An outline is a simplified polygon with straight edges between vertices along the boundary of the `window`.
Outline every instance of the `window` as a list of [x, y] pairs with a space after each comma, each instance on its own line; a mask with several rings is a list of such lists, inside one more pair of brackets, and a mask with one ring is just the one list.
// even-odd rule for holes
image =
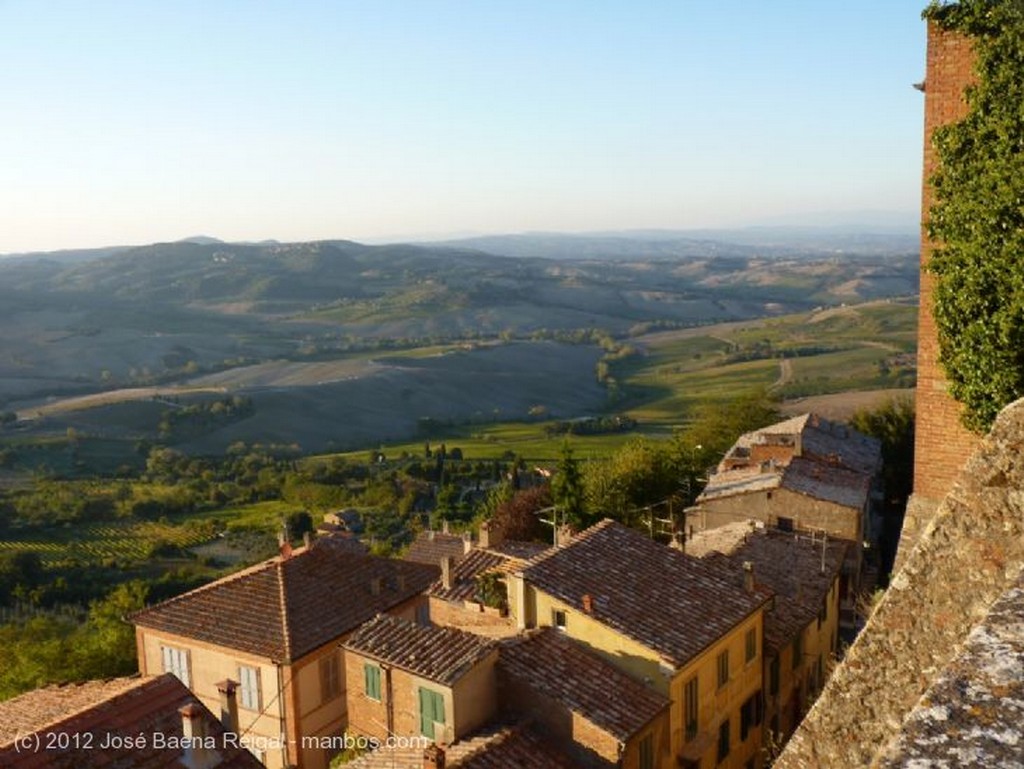
[[769, 694], [773, 696], [779, 694], [780, 668], [779, 656], [773, 657], [769, 667]]
[[757, 654], [757, 628], [752, 628], [747, 631], [745, 641], [745, 661], [748, 662], [754, 660]]
[[720, 725], [719, 730], [717, 756], [717, 761], [720, 763], [728, 757], [730, 750], [730, 721], [727, 719]]
[[719, 689], [725, 686], [729, 680], [729, 654], [727, 649], [718, 655], [717, 662], [717, 685]]
[[240, 696], [239, 702], [241, 707], [255, 711], [260, 711], [260, 689], [259, 672], [256, 668], [239, 664], [238, 673], [240, 684], [239, 688]]
[[418, 689], [419, 697], [420, 725], [421, 735], [431, 739], [443, 739], [443, 735], [435, 736], [435, 724], [445, 724], [445, 707], [443, 694], [421, 687]]
[[654, 756], [653, 735], [649, 733], [639, 741], [639, 765], [640, 769], [655, 769]]
[[746, 700], [741, 707], [740, 713], [741, 717], [740, 740], [742, 742], [746, 740], [752, 727], [761, 725], [763, 714], [760, 697], [760, 691]]
[[686, 740], [689, 741], [696, 737], [698, 729], [698, 678], [695, 676], [686, 682], [684, 689], [684, 712]]
[[795, 669], [801, 666], [803, 654], [803, 644], [802, 631], [797, 633], [797, 635], [793, 643], [792, 668]]
[[553, 610], [553, 622], [554, 628], [565, 631], [567, 623], [567, 613], [562, 610]]
[[377, 665], [366, 663], [364, 666], [364, 687], [365, 695], [369, 698], [377, 701], [381, 701], [381, 669]]
[[794, 522], [792, 518], [779, 516], [777, 520], [777, 528], [782, 531], [787, 532], [792, 532], [794, 529]]
[[333, 653], [321, 658], [319, 662], [319, 668], [321, 692], [321, 702], [325, 702], [337, 698], [341, 693], [341, 686], [338, 654]]
[[168, 646], [161, 646], [162, 659], [164, 672], [170, 672], [180, 680], [186, 687], [190, 687], [189, 660], [189, 651]]

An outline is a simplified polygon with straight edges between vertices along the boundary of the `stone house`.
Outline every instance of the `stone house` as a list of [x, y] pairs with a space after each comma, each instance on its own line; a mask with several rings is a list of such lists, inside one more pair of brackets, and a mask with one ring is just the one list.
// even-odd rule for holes
[[882, 500], [880, 442], [843, 425], [811, 414], [805, 414], [741, 436], [719, 464], [694, 506], [686, 512], [686, 536], [735, 522], [755, 520], [777, 530], [821, 533], [850, 542], [842, 575], [841, 595], [843, 627], [854, 627], [856, 600], [861, 591], [873, 588], [873, 578], [865, 573], [864, 549], [875, 545], [878, 531], [878, 505]]
[[407, 620], [382, 614], [365, 624], [344, 643], [346, 690], [349, 730], [384, 742], [391, 735], [420, 736], [431, 742], [446, 744], [458, 741], [490, 720], [497, 712], [496, 662], [499, 653], [495, 642], [458, 629], [418, 625]]
[[238, 697], [240, 727], [247, 733], [265, 738], [274, 747], [256, 755], [270, 768], [296, 766], [305, 769], [324, 769], [337, 747], [326, 738], [339, 736], [347, 724], [344, 661], [338, 645], [364, 622], [383, 612], [412, 619], [426, 615], [423, 592], [439, 573], [431, 566], [367, 555], [344, 539], [328, 537], [293, 552], [285, 545], [280, 556], [138, 612], [131, 618], [136, 627], [139, 668], [143, 675], [172, 672], [209, 708], [219, 706], [218, 682], [230, 678], [240, 683]]
[[552, 627], [585, 647], [633, 679], [670, 701], [668, 750], [640, 763], [645, 768], [676, 762], [681, 766], [757, 767], [762, 763], [761, 703], [763, 663], [764, 612], [773, 595], [769, 590], [745, 582], [731, 571], [661, 544], [607, 519], [529, 563], [509, 578], [510, 608], [520, 629]]

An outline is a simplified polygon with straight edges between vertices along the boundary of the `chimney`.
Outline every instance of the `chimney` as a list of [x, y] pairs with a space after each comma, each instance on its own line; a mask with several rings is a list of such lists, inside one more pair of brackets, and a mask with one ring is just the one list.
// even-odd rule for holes
[[450, 534], [449, 529], [449, 523], [446, 519], [442, 521], [442, 533], [446, 535]]
[[203, 706], [193, 702], [186, 705], [178, 710], [182, 717], [183, 751], [181, 762], [189, 769], [209, 769], [217, 762], [218, 757], [210, 748], [206, 746], [207, 738]]
[[311, 532], [308, 531], [304, 533], [303, 538], [304, 547], [308, 550], [312, 547], [313, 539]]
[[754, 564], [750, 561], [743, 561], [744, 583], [744, 588], [749, 593], [753, 593], [755, 588], [754, 575]]
[[473, 548], [473, 541], [471, 532], [465, 532], [463, 535], [463, 553], [468, 554]]
[[282, 560], [288, 560], [292, 554], [292, 548], [287, 533], [287, 528], [284, 526], [278, 536], [279, 549], [279, 553]]
[[424, 750], [423, 759], [423, 769], [445, 769], [446, 763], [445, 747], [436, 744], [432, 744]]
[[499, 527], [492, 525], [491, 521], [487, 520], [481, 523], [479, 531], [479, 546], [482, 548], [490, 548], [499, 547], [504, 541], [504, 531]]
[[584, 594], [582, 597], [582, 603], [583, 611], [588, 614], [593, 614], [593, 597], [589, 594]]
[[239, 720], [238, 715], [237, 692], [238, 683], [230, 679], [226, 679], [216, 684], [220, 696], [221, 722], [225, 731], [231, 734], [237, 734], [239, 730]]
[[442, 585], [445, 590], [450, 590], [453, 586], [453, 576], [452, 571], [454, 563], [454, 558], [451, 556], [445, 556], [440, 561], [442, 576]]

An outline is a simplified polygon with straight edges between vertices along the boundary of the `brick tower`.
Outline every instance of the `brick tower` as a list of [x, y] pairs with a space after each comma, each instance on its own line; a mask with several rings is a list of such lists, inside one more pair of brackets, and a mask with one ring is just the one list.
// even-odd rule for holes
[[932, 135], [936, 128], [963, 118], [969, 109], [963, 92], [973, 79], [973, 55], [970, 38], [943, 29], [929, 21], [925, 88], [920, 310], [919, 315], [916, 402], [916, 428], [913, 494], [908, 507], [897, 558], [897, 568], [909, 553], [922, 527], [951, 488], [958, 473], [980, 439], [965, 429], [960, 421], [960, 406], [948, 393], [944, 372], [938, 361], [937, 331], [932, 313], [933, 277], [924, 270], [933, 250], [926, 231], [929, 211], [933, 201], [933, 190], [929, 181], [936, 169], [937, 159], [932, 143]]

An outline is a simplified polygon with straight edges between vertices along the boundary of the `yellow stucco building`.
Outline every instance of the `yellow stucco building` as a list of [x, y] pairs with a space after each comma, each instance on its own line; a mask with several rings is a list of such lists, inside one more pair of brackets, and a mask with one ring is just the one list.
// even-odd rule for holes
[[762, 698], [764, 611], [772, 594], [741, 573], [678, 552], [608, 519], [581, 533], [567, 544], [544, 555], [508, 578], [510, 608], [519, 628], [552, 627], [606, 659], [612, 665], [671, 701], [668, 733], [636, 760], [638, 769], [685, 766], [745, 769], [762, 766]]
[[369, 556], [342, 539], [326, 538], [293, 553], [287, 547], [280, 556], [134, 614], [140, 673], [147, 675], [172, 672], [212, 711], [220, 708], [217, 684], [227, 678], [238, 682], [238, 725], [256, 757], [271, 769], [295, 766], [304, 769], [325, 769], [331, 756], [339, 750], [337, 740], [347, 723], [344, 659], [339, 644], [363, 623], [382, 611], [410, 619], [423, 618], [425, 604], [424, 592], [440, 571], [427, 565]]

